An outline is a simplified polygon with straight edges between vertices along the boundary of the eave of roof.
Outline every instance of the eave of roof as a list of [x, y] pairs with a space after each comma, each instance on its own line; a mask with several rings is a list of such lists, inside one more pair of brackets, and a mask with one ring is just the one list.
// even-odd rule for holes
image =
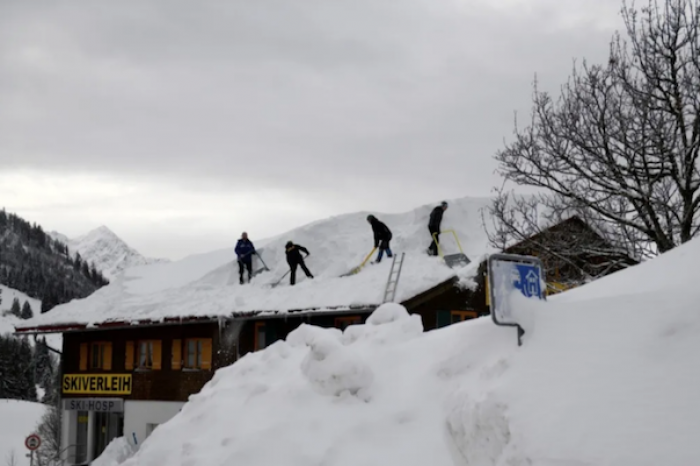
[[21, 327], [15, 326], [15, 334], [65, 333], [79, 331], [113, 330], [117, 329], [150, 326], [158, 326], [209, 323], [217, 322], [221, 319], [233, 319], [248, 320], [254, 318], [282, 318], [291, 316], [334, 314], [354, 312], [373, 312], [380, 304], [365, 305], [336, 306], [328, 307], [314, 307], [282, 311], [278, 310], [263, 310], [244, 312], [233, 312], [228, 316], [207, 316], [167, 317], [161, 320], [144, 319], [131, 321], [107, 321], [90, 325], [82, 323], [74, 323], [29, 327]]

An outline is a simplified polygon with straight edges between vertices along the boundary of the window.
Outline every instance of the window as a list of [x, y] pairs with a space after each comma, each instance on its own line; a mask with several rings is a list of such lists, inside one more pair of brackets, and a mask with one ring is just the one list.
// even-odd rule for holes
[[276, 319], [269, 319], [264, 321], [259, 321], [254, 323], [254, 347], [253, 351], [255, 351], [266, 348], [278, 340], [277, 334], [278, 328]]
[[202, 352], [202, 340], [198, 339], [191, 339], [186, 341], [186, 356], [185, 367], [190, 368], [201, 368]]
[[185, 339], [183, 344], [183, 340], [179, 339], [172, 340], [171, 363], [171, 370], [180, 370], [183, 368], [190, 370], [207, 370], [211, 369], [212, 348], [212, 339], [208, 338], [197, 338], [193, 339]]
[[266, 347], [266, 326], [265, 322], [255, 322], [255, 335], [254, 350], [256, 351], [262, 349]]
[[362, 318], [359, 316], [345, 316], [341, 317], [335, 317], [335, 327], [344, 330], [349, 326], [352, 325], [362, 324]]
[[126, 341], [125, 370], [133, 370], [135, 366], [139, 370], [161, 370], [161, 340], [141, 340], [136, 342], [132, 341]]
[[140, 341], [138, 349], [138, 363], [137, 368], [143, 368], [152, 369], [153, 365], [153, 341]]
[[80, 345], [80, 371], [93, 370], [112, 370], [112, 343], [108, 342], [92, 342], [90, 343], [84, 343]]

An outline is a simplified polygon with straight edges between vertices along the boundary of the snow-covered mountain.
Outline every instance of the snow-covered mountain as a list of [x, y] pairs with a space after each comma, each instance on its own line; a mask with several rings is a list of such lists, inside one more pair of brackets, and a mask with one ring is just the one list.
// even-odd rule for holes
[[84, 235], [71, 239], [59, 232], [50, 232], [51, 236], [67, 245], [71, 254], [79, 253], [83, 259], [95, 264], [95, 267], [109, 279], [114, 277], [126, 268], [138, 266], [169, 262], [169, 259], [147, 258], [131, 247], [106, 226], [101, 226]]

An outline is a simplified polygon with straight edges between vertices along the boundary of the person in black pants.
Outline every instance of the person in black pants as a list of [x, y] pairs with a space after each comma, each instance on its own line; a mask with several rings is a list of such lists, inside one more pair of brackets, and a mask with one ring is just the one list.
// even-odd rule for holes
[[378, 263], [381, 261], [383, 254], [386, 250], [387, 257], [391, 258], [393, 254], [390, 248], [390, 242], [392, 238], [392, 233], [388, 227], [382, 222], [372, 215], [368, 215], [367, 220], [370, 224], [372, 228], [374, 236], [374, 247], [379, 248], [379, 252], [375, 262]]
[[428, 254], [434, 256], [438, 255], [439, 234], [441, 233], [441, 223], [444, 211], [448, 208], [448, 203], [444, 201], [441, 204], [433, 209], [430, 215], [428, 227], [431, 237], [431, 241], [428, 250]]
[[301, 254], [303, 251], [307, 256], [311, 253], [303, 246], [294, 244], [292, 241], [288, 241], [285, 246], [287, 263], [290, 267], [290, 285], [295, 285], [297, 267], [300, 266], [308, 278], [313, 279], [313, 276], [305, 264], [304, 259]]

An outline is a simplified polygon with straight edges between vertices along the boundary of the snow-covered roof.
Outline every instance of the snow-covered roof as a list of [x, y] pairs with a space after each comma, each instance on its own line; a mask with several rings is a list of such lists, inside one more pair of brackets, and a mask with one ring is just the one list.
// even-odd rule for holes
[[[158, 322], [170, 319], [191, 318], [217, 318], [252, 313], [280, 313], [306, 309], [319, 310], [358, 307], [373, 308], [382, 303], [391, 264], [386, 258], [379, 264], [368, 264], [359, 274], [341, 278], [343, 274], [360, 264], [373, 247], [373, 234], [365, 218], [369, 212], [358, 212], [317, 221], [255, 245], [270, 271], [255, 276], [250, 284], [238, 284], [238, 269], [233, 248], [188, 257], [179, 261], [128, 268], [108, 285], [88, 297], [58, 306], [46, 313], [16, 325], [17, 330], [74, 326], [89, 326], [108, 323]], [[425, 254], [431, 238], [427, 230], [428, 215], [435, 204], [425, 205], [411, 211], [399, 214], [374, 214], [393, 231], [392, 250], [397, 254], [406, 253], [395, 301], [402, 302], [455, 277], [465, 278], [474, 274], [477, 264], [488, 250], [488, 240], [481, 224], [481, 209], [492, 201], [487, 198], [463, 198], [449, 201], [450, 206], [444, 216], [442, 230], [456, 230], [465, 254], [473, 260], [472, 265], [459, 269], [448, 268], [442, 260]], [[288, 275], [278, 287], [272, 287], [288, 269], [283, 245], [289, 240], [306, 247], [312, 252], [306, 261], [315, 278], [309, 281], [300, 269], [297, 273], [297, 285], [290, 287]], [[441, 244], [446, 254], [459, 252], [453, 235], [442, 234]], [[262, 266], [256, 257], [253, 268]]]

